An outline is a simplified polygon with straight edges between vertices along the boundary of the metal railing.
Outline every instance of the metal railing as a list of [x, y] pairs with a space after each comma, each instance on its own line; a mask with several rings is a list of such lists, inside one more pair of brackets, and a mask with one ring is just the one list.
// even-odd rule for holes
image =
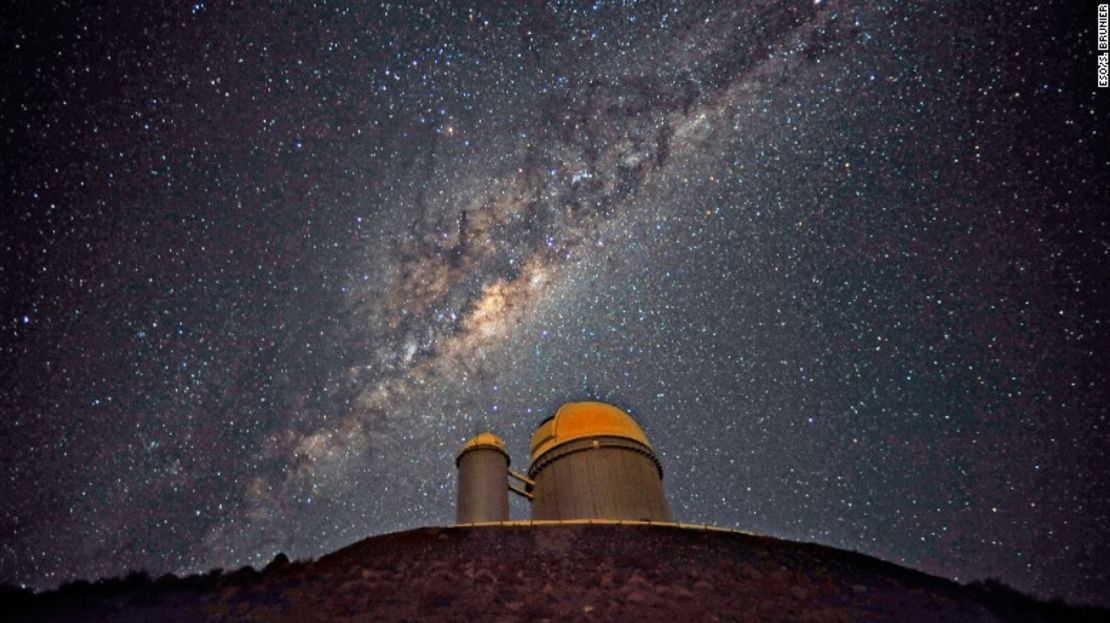
[[491, 527], [495, 526], [516, 527], [563, 525], [618, 525], [670, 527], [691, 530], [696, 530], [742, 534], [749, 536], [764, 536], [753, 532], [736, 528], [723, 527], [706, 524], [645, 520], [610, 519], [596, 518], [585, 518], [583, 519], [551, 520], [512, 520], [489, 522], [478, 522], [455, 524], [449, 527]]

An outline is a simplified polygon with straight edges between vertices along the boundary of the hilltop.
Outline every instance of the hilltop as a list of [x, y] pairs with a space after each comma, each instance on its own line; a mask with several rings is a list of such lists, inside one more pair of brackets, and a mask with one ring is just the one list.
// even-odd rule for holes
[[158, 621], [165, 623], [196, 621], [522, 621], [563, 620], [724, 621], [1081, 621], [1110, 620], [1110, 611], [1035, 600], [997, 583], [962, 585], [853, 552], [747, 534], [653, 525], [547, 525], [426, 528], [368, 538], [314, 561], [291, 562], [282, 555], [264, 569], [152, 580], [143, 574], [92, 584], [80, 581], [37, 596], [9, 588], [0, 598], [0, 607], [19, 621]]

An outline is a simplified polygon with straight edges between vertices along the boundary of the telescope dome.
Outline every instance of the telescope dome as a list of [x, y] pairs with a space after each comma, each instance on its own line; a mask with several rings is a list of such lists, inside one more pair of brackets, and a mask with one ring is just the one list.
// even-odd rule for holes
[[482, 432], [466, 442], [458, 454], [456, 460], [457, 465], [462, 456], [468, 452], [480, 449], [486, 449], [495, 450], [505, 455], [507, 460], [509, 457], [505, 442], [497, 436], [489, 432]]
[[615, 437], [629, 439], [652, 449], [643, 431], [629, 415], [617, 407], [606, 403], [591, 401], [567, 403], [561, 406], [553, 416], [542, 423], [533, 435], [531, 441], [531, 460], [534, 462], [547, 451], [571, 441], [594, 437]]

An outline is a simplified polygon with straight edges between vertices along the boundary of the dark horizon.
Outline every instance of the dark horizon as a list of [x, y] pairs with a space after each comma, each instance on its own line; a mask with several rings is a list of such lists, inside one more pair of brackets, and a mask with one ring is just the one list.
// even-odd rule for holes
[[[1104, 621], [1110, 609], [1034, 598], [993, 579], [960, 584], [858, 553], [737, 532], [634, 522], [623, 525], [464, 526], [421, 528], [363, 539], [314, 561], [292, 561], [281, 552], [263, 569], [214, 570], [186, 577], [130, 572], [126, 577], [69, 583], [52, 592], [35, 594], [0, 584], [0, 608], [16, 620], [155, 620], [169, 616], [181, 620], [233, 620], [288, 617], [317, 620], [371, 616], [376, 620], [492, 620], [509, 616], [566, 618], [577, 610], [609, 620], [706, 620], [720, 615], [765, 620], [792, 620], [815, 612], [831, 620], [907, 621], [922, 618], [949, 621]], [[555, 557], [547, 547], [572, 545]], [[502, 583], [520, 590], [496, 589]]]

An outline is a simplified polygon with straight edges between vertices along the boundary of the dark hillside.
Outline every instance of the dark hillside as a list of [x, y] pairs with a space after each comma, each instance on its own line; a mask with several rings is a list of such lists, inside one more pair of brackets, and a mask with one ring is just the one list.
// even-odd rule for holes
[[369, 538], [313, 562], [290, 562], [281, 556], [263, 570], [153, 580], [142, 574], [94, 584], [74, 583], [40, 596], [8, 590], [3, 609], [21, 621], [408, 621], [529, 621], [552, 620], [743, 621], [1093, 621], [1110, 619], [1107, 611], [1040, 602], [995, 583], [964, 586], [853, 552], [744, 534], [651, 525], [550, 525], [428, 528]]

